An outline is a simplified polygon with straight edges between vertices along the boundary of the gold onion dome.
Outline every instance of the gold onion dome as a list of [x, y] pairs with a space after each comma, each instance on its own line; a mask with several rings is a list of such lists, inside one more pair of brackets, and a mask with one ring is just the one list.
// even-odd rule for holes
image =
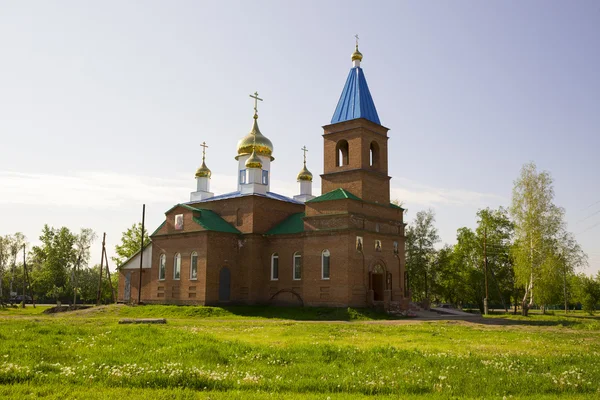
[[272, 142], [261, 133], [258, 126], [257, 121], [258, 116], [255, 115], [252, 129], [250, 133], [249, 133], [238, 142], [237, 149], [238, 156], [235, 159], [239, 159], [240, 156], [252, 154], [254, 152], [259, 155], [270, 157], [271, 161], [275, 160], [272, 156], [273, 150]]
[[300, 181], [311, 181], [312, 183], [313, 177], [313, 176], [311, 172], [306, 168], [306, 166], [305, 164], [302, 170], [301, 170], [297, 176], [297, 180]]
[[258, 168], [262, 169], [262, 163], [260, 159], [257, 155], [255, 151], [253, 150], [250, 158], [247, 159], [245, 163], [245, 167], [248, 168]]
[[358, 45], [357, 44], [354, 53], [353, 51], [352, 57], [352, 61], [359, 60], [357, 61], [362, 61], [363, 56], [358, 49]]
[[198, 178], [204, 177], [209, 178], [211, 177], [211, 171], [206, 165], [204, 161], [203, 160], [202, 164], [197, 170], [195, 174], [195, 177]]

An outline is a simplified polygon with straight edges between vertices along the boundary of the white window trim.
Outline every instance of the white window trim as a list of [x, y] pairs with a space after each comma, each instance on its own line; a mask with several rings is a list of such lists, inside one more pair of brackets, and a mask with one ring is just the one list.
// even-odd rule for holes
[[[292, 276], [294, 281], [300, 281], [302, 278], [302, 256], [300, 252], [296, 252], [293, 256], [293, 261]], [[295, 261], [297, 257], [300, 258], [300, 278], [296, 278], [295, 273], [296, 269], [296, 265]]]
[[[194, 252], [191, 253], [190, 258], [190, 281], [197, 281], [198, 271], [198, 253], [194, 251]], [[193, 264], [192, 260], [195, 254], [196, 258], [196, 278], [193, 278], [192, 275], [192, 268]]]
[[[331, 270], [331, 253], [328, 249], [324, 249], [321, 254], [321, 280], [330, 280]], [[329, 277], [324, 277], [324, 253], [326, 250], [329, 254]]]
[[[274, 259], [276, 259], [279, 261], [279, 258], [278, 253], [273, 253], [271, 256], [271, 272], [270, 270], [271, 281], [277, 281], [279, 280], [277, 276], [277, 278], [272, 277], [275, 275], [273, 274], [274, 268]], [[278, 264], [278, 274], [277, 274], [279, 277], [279, 262]]]
[[[167, 272], [166, 263], [166, 254], [162, 253], [159, 257], [159, 281], [165, 281], [166, 279]], [[164, 259], [164, 275], [161, 279], [161, 267], [162, 261]]]
[[[180, 253], [176, 253], [176, 254], [174, 257], [174, 259], [173, 280], [180, 280], [181, 278], [181, 255]], [[179, 278], [176, 277], [177, 265], [177, 260], [179, 257]]]

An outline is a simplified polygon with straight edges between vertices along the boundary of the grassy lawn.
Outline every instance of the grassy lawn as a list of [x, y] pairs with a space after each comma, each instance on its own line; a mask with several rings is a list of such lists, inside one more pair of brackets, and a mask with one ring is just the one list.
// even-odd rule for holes
[[[112, 306], [52, 315], [42, 314], [43, 308], [0, 309], [0, 398], [126, 398], [275, 399], [310, 399], [391, 398], [553, 398], [559, 396], [571, 398], [600, 398], [600, 319], [579, 314], [525, 317], [496, 315], [467, 322], [454, 320], [423, 322], [408, 320], [392, 320], [370, 311], [347, 309], [300, 309], [257, 307], [231, 307], [225, 308], [161, 306]], [[118, 320], [125, 317], [166, 317], [167, 325], [119, 325]]]

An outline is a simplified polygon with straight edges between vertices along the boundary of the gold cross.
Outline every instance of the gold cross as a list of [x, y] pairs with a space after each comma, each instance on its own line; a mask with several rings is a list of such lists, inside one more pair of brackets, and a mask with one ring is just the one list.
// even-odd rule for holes
[[302, 146], [304, 147], [300, 150], [302, 150], [304, 154], [304, 164], [306, 167], [306, 152], [309, 150], [305, 147], [307, 146]]
[[255, 119], [257, 116], [257, 107], [258, 101], [262, 101], [264, 100], [258, 97], [258, 92], [255, 92], [254, 95], [250, 95], [248, 96], [254, 99], [254, 105]]
[[203, 147], [203, 163], [205, 160], [205, 153], [207, 147], [208, 149], [208, 147], [204, 141], [200, 146]]

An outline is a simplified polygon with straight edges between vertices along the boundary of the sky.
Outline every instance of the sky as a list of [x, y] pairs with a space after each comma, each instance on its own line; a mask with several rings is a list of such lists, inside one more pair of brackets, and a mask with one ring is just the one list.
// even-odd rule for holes
[[[109, 256], [126, 228], [141, 220], [142, 203], [146, 203], [146, 223], [150, 232], [159, 226], [171, 205], [187, 201], [195, 187], [194, 172], [201, 162], [201, 142], [209, 144], [206, 161], [213, 174], [211, 189], [217, 194], [236, 190], [236, 144], [252, 127], [253, 101], [247, 96], [257, 91], [264, 100], [259, 106], [261, 132], [274, 143], [271, 190], [291, 197], [300, 191], [295, 178], [302, 166], [302, 146], [307, 145], [308, 168], [315, 174], [313, 190], [319, 195], [323, 156], [322, 127], [330, 122], [350, 67], [355, 34], [359, 34], [363, 68], [382, 124], [389, 128], [389, 171], [392, 196], [407, 208], [406, 221], [410, 223], [418, 211], [430, 208], [436, 212], [436, 224], [443, 243], [454, 244], [458, 227], [476, 227], [478, 208], [509, 206], [512, 188], [522, 165], [531, 161], [554, 177], [555, 203], [565, 208], [568, 226], [590, 258], [585, 274], [600, 271], [600, 73], [600, 4], [596, 1], [454, 1], [450, 2], [416, 1], [113, 1], [95, 1], [0, 2], [0, 235], [23, 232], [34, 246], [44, 225], [94, 229], [100, 238], [106, 231]], [[100, 263], [100, 239], [93, 245], [91, 264]]]

